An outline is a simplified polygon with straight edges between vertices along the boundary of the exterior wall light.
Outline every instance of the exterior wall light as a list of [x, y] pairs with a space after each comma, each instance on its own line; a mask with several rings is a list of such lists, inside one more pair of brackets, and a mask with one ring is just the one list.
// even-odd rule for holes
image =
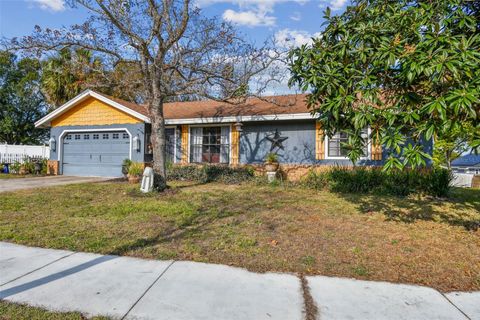
[[135, 136], [133, 139], [133, 147], [136, 152], [140, 152], [141, 147], [141, 143], [139, 138], [137, 137], [139, 136]]
[[243, 128], [243, 124], [240, 122], [236, 122], [234, 125], [237, 131], [237, 132], [241, 132], [243, 131], [242, 126]]
[[49, 140], [49, 144], [51, 152], [52, 151], [56, 151], [56, 141], [54, 137], [52, 137]]

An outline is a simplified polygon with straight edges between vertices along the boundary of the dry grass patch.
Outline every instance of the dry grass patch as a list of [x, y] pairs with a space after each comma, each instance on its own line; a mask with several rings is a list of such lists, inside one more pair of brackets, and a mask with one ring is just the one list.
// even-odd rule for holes
[[420, 284], [434, 287], [443, 291], [480, 289], [480, 190], [457, 190], [452, 200], [444, 201], [421, 197], [401, 198], [375, 196], [343, 195], [297, 188], [285, 188], [278, 186], [205, 184], [201, 185], [174, 183], [172, 189], [166, 193], [143, 195], [126, 183], [97, 183], [64, 186], [2, 194], [0, 213], [0, 239], [27, 245], [161, 259], [191, 260], [235, 265], [257, 271], [284, 271]]

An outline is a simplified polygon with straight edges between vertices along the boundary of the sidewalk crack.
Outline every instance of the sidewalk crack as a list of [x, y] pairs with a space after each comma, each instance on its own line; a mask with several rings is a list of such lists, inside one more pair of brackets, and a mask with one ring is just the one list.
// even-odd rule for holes
[[167, 271], [174, 263], [176, 261], [172, 261], [160, 274], [145, 291], [135, 302], [129, 309], [121, 319], [122, 320], [124, 320], [128, 315], [131, 311], [139, 302], [146, 294], [158, 281]]
[[314, 320], [318, 319], [319, 310], [311, 294], [309, 285], [308, 284], [306, 277], [302, 274], [301, 274], [297, 277], [299, 277], [301, 283], [301, 287], [303, 294], [305, 320]]
[[465, 319], [472, 320], [465, 312], [464, 312], [454, 303], [442, 292], [439, 293], [453, 306], [467, 318]]

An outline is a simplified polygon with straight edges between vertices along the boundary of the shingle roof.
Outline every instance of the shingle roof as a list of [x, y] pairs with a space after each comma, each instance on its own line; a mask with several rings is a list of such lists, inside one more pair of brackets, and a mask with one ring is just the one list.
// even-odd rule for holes
[[[201, 118], [239, 116], [272, 115], [306, 113], [310, 112], [306, 104], [305, 95], [283, 95], [281, 96], [274, 96], [258, 98], [249, 98], [243, 103], [237, 104], [233, 104], [211, 100], [164, 103], [164, 114], [166, 119], [180, 119]], [[149, 116], [146, 106], [137, 104], [102, 94], [104, 96], [131, 109], [144, 115]]]
[[474, 166], [480, 164], [480, 155], [470, 154], [468, 154], [460, 157], [452, 161], [452, 166]]

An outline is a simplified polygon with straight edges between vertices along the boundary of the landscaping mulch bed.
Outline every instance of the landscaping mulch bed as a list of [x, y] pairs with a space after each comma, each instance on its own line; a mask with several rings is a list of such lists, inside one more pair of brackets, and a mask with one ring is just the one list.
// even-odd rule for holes
[[137, 187], [121, 182], [70, 185], [2, 194], [0, 210], [0, 240], [35, 246], [141, 257], [146, 258], [188, 260], [226, 264], [261, 272], [268, 271], [293, 272], [309, 275], [315, 274], [426, 285], [443, 291], [480, 290], [480, 190], [455, 189], [449, 200], [415, 196], [404, 198], [370, 195], [341, 194], [292, 187], [260, 185], [247, 183], [241, 185], [205, 184], [173, 182], [167, 193], [145, 195], [136, 191]]

